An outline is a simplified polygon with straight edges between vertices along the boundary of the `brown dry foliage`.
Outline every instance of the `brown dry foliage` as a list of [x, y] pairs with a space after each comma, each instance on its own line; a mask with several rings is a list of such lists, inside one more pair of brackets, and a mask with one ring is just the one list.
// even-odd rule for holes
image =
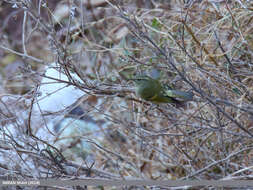
[[[7, 172], [9, 176], [17, 179], [28, 178], [70, 178], [74, 175], [79, 180], [90, 176], [117, 179], [128, 177], [160, 180], [175, 179], [248, 179], [252, 177], [253, 97], [253, 13], [253, 4], [249, 1], [218, 1], [212, 0], [183, 2], [175, 0], [167, 1], [152, 1], [148, 2], [139, 0], [125, 1], [119, 4], [115, 1], [82, 1], [56, 1], [49, 6], [42, 1], [26, 1], [18, 0], [17, 3], [2, 2], [2, 6], [7, 8], [0, 10], [2, 16], [1, 29], [0, 62], [2, 66], [0, 70], [2, 80], [0, 92], [0, 122], [3, 128], [0, 157], [11, 157], [13, 164], [4, 164], [0, 166], [0, 173]], [[31, 106], [34, 102], [37, 88], [43, 76], [39, 73], [52, 62], [58, 62], [61, 69], [69, 78], [68, 84], [87, 92], [78, 103], [98, 125], [106, 124], [107, 130], [102, 129], [105, 138], [98, 144], [89, 139], [94, 146], [95, 164], [91, 169], [79, 161], [74, 163], [67, 159], [58, 159], [48, 153], [42, 154], [46, 149], [42, 150], [38, 144], [56, 151], [54, 145], [36, 134], [43, 125], [39, 125], [32, 121]], [[133, 67], [133, 73], [150, 72], [154, 69], [161, 71], [162, 81], [182, 90], [194, 92], [194, 101], [188, 102], [182, 107], [166, 104], [155, 106], [138, 99], [132, 91], [133, 84], [122, 77], [121, 72]], [[12, 135], [6, 132], [10, 123], [18, 127], [18, 134]], [[81, 78], [82, 82], [75, 82], [69, 73], [75, 73]], [[13, 17], [17, 17], [15, 30], [8, 24]], [[13, 70], [11, 76], [5, 73], [11, 69]], [[18, 64], [22, 66], [21, 70], [16, 69]], [[10, 9], [14, 5], [18, 5], [16, 9]], [[54, 21], [55, 17], [59, 18], [58, 23]]]

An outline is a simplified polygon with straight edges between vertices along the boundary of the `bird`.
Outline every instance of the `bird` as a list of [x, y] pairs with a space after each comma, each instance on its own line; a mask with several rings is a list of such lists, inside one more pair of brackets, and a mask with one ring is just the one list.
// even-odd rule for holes
[[189, 101], [193, 100], [193, 93], [191, 92], [184, 92], [179, 90], [175, 90], [170, 87], [169, 86], [162, 83], [157, 79], [154, 79], [148, 76], [144, 75], [145, 76], [137, 76], [133, 78], [129, 79], [133, 81], [134, 81], [136, 88], [136, 95], [142, 99], [149, 101], [156, 104], [165, 103], [172, 103], [181, 104], [182, 102]]

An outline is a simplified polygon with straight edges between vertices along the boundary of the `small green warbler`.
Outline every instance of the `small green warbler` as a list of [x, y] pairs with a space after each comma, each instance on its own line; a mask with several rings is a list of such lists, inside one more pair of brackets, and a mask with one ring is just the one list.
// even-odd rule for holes
[[193, 93], [191, 92], [185, 92], [171, 89], [170, 87], [162, 84], [157, 80], [147, 76], [138, 76], [138, 77], [131, 79], [129, 79], [134, 81], [136, 86], [136, 94], [141, 98], [147, 101], [150, 101], [157, 104], [160, 103], [180, 103], [183, 101], [189, 101], [193, 99]]

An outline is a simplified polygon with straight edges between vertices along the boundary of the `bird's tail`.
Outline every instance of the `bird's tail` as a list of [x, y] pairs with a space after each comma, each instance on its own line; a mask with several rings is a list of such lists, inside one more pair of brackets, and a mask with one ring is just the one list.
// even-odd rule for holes
[[167, 97], [168, 96], [174, 98], [176, 98], [182, 101], [189, 101], [193, 100], [193, 93], [191, 92], [185, 92], [177, 90], [166, 90]]

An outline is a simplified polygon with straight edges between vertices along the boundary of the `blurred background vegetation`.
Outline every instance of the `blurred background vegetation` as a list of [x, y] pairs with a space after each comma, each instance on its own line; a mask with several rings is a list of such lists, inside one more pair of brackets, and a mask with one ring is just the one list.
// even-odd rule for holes
[[[121, 1], [103, 0], [56, 0], [52, 1], [40, 0], [0, 1], [0, 139], [1, 179], [22, 179], [69, 178], [84, 179], [88, 177], [112, 179], [153, 179], [157, 180], [180, 179], [216, 180], [221, 179], [252, 179], [253, 149], [252, 151], [253, 122], [253, 1], [205, 0], [180, 0], [154, 1], [132, 0]], [[177, 89], [194, 92], [194, 100], [179, 107], [172, 104], [155, 105], [140, 99], [135, 95], [134, 84], [127, 79], [140, 73], [158, 77], [160, 81]], [[143, 187], [125, 187], [125, 189], [152, 189], [144, 185]], [[114, 189], [111, 187], [91, 187], [95, 189]]]

